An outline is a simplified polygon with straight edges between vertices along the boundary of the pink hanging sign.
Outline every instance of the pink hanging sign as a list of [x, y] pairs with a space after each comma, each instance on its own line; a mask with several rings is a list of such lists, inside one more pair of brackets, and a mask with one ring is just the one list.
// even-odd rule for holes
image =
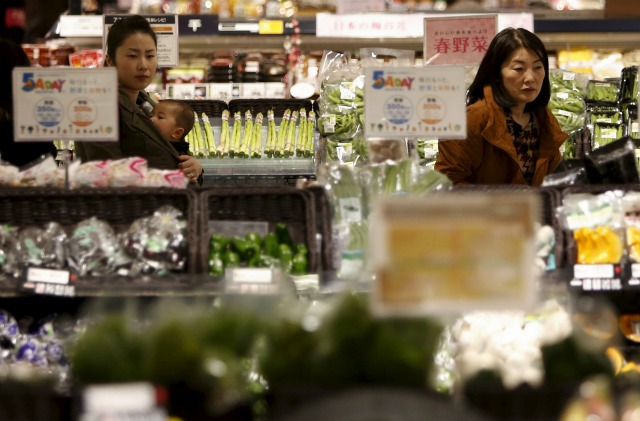
[[425, 17], [424, 22], [424, 59], [426, 64], [449, 65], [468, 65], [480, 63], [491, 41], [497, 32], [498, 24], [498, 16], [494, 14], [483, 14], [481, 15], [470, 15], [451, 17]]

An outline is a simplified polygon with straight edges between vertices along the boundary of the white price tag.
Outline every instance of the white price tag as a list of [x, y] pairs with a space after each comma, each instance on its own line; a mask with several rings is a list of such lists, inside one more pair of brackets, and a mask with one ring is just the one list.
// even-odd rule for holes
[[88, 386], [83, 393], [84, 410], [88, 413], [132, 413], [150, 411], [156, 406], [156, 400], [155, 389], [150, 383], [127, 383], [110, 385]]
[[283, 275], [281, 269], [271, 268], [227, 268], [225, 271], [225, 289], [227, 293], [237, 294], [242, 295], [246, 294], [251, 295], [272, 295], [280, 293], [280, 287]]
[[582, 290], [587, 291], [617, 291], [622, 289], [622, 283], [621, 279], [615, 278], [586, 278], [581, 281]]
[[574, 267], [574, 277], [577, 279], [604, 279], [608, 278], [610, 279], [615, 277], [615, 272], [614, 265], [610, 264], [591, 265], [581, 264], [575, 264]]
[[210, 99], [222, 100], [226, 102], [234, 98], [234, 84], [230, 82], [228, 83], [211, 83], [209, 86], [209, 93]]
[[385, 10], [386, 4], [385, 0], [336, 0], [336, 8], [337, 14], [357, 13], [368, 12], [382, 12]]
[[286, 85], [281, 82], [268, 82], [264, 83], [265, 88], [265, 92], [264, 97], [267, 98], [286, 98]]
[[27, 282], [36, 282], [48, 284], [54, 284], [65, 285], [69, 283], [70, 275], [68, 271], [62, 270], [56, 270], [39, 268], [35, 268], [31, 267], [33, 268], [28, 268], [27, 275]]
[[274, 270], [270, 268], [233, 268], [227, 270], [225, 274], [226, 277], [230, 282], [248, 284], [246, 283], [265, 284], [274, 283]]
[[102, 15], [60, 15], [60, 36], [64, 38], [71, 37], [101, 37], [103, 34]]
[[165, 410], [160, 408], [142, 412], [116, 412], [94, 413], [88, 413], [82, 414], [80, 421], [166, 421], [168, 416]]
[[241, 98], [246, 99], [258, 99], [265, 98], [265, 87], [264, 83], [254, 82], [256, 83], [241, 83]]

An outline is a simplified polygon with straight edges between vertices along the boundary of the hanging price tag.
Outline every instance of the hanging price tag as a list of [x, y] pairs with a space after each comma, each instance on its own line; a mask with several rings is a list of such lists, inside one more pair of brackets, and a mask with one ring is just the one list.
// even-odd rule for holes
[[166, 421], [167, 415], [165, 410], [157, 407], [155, 390], [153, 386], [147, 383], [124, 383], [122, 384], [90, 386], [83, 391], [84, 412], [81, 419], [87, 421]]
[[68, 271], [62, 270], [56, 270], [40, 268], [28, 268], [26, 278], [21, 287], [23, 291], [33, 293], [39, 295], [45, 295], [67, 297], [71, 297], [75, 296], [75, 285], [70, 283], [71, 277]]
[[571, 287], [580, 289], [584, 291], [614, 291], [623, 289], [623, 280], [625, 277], [623, 267], [618, 264], [576, 264], [574, 267], [574, 278], [570, 283]]

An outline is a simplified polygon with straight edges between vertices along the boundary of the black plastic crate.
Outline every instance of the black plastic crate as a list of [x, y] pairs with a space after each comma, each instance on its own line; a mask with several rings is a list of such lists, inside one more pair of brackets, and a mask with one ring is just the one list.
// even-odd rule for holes
[[195, 100], [179, 100], [190, 105], [199, 115], [204, 113], [210, 118], [220, 118], [224, 110], [228, 109], [228, 106], [226, 102], [221, 100]]
[[273, 231], [277, 223], [284, 223], [287, 227], [294, 243], [304, 243], [309, 250], [308, 261], [309, 271], [315, 274], [319, 269], [319, 260], [316, 233], [316, 215], [314, 198], [311, 192], [287, 186], [267, 186], [263, 187], [245, 186], [204, 188], [200, 193], [200, 261], [203, 273], [208, 273], [209, 240], [212, 234], [209, 229], [209, 221], [245, 221], [264, 222], [268, 223], [269, 231]]
[[195, 274], [198, 268], [197, 261], [197, 197], [195, 191], [191, 189], [151, 188], [100, 188], [68, 190], [56, 188], [6, 187], [0, 189], [0, 223], [10, 225], [20, 229], [30, 226], [41, 227], [51, 222], [56, 222], [66, 229], [71, 229], [76, 224], [86, 219], [93, 217], [106, 222], [118, 233], [126, 231], [136, 219], [150, 216], [162, 206], [169, 205], [182, 212], [184, 218], [187, 222], [187, 240], [188, 244], [187, 269], [188, 274]]
[[452, 192], [469, 191], [488, 193], [530, 192], [539, 195], [541, 202], [541, 207], [540, 211], [541, 223], [552, 227], [555, 235], [556, 246], [554, 252], [556, 267], [560, 268], [564, 267], [566, 263], [565, 248], [565, 236], [563, 231], [556, 216], [556, 209], [561, 203], [561, 196], [560, 191], [552, 188], [542, 188], [523, 185], [464, 185], [454, 187]]

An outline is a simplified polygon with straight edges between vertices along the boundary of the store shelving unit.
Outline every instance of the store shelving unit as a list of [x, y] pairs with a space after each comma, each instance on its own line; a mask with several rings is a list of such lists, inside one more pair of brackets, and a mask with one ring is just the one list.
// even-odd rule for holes
[[[549, 50], [564, 49], [574, 47], [588, 47], [598, 49], [621, 49], [625, 50], [638, 48], [638, 38], [640, 34], [640, 18], [606, 18], [602, 11], [540, 12], [534, 11], [534, 29]], [[282, 51], [285, 40], [292, 32], [290, 20], [285, 20], [282, 34], [271, 35], [260, 34], [252, 29], [252, 24], [258, 25], [259, 20], [233, 19], [219, 19], [217, 28], [209, 28], [208, 35], [200, 35], [188, 28], [189, 21], [200, 17], [192, 15], [183, 17], [179, 20], [180, 36], [179, 43], [180, 53], [187, 56], [207, 54], [218, 51], [241, 50]], [[422, 52], [422, 41], [421, 37], [401, 38], [343, 38], [330, 38], [316, 36], [316, 18], [299, 18], [299, 27], [302, 38], [302, 48], [307, 51], [327, 49], [342, 50], [352, 50], [364, 47], [378, 47], [408, 49]], [[70, 37], [67, 41], [80, 48], [100, 48], [101, 39], [97, 37]], [[521, 9], [512, 12], [523, 12]]]

